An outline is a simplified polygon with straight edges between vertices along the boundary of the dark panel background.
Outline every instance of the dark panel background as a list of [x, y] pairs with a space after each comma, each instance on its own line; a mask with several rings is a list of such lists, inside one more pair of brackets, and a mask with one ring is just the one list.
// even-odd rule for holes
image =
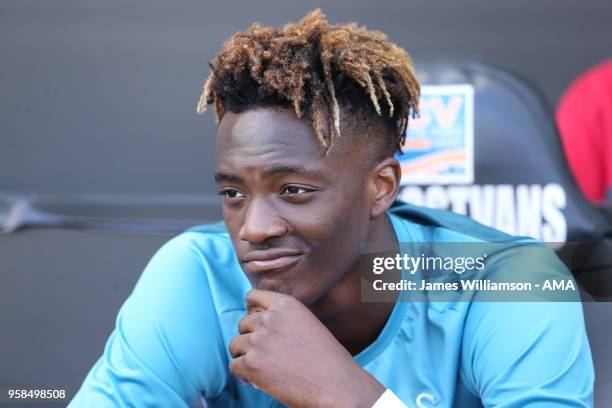
[[428, 57], [464, 57], [490, 62], [519, 72], [536, 82], [554, 103], [568, 82], [582, 70], [612, 54], [612, 3], [608, 0], [571, 1], [557, 0], [528, 0], [499, 1], [474, 0], [390, 1], [337, 0], [324, 2], [248, 0], [217, 2], [193, 1], [61, 1], [3, 0], [0, 4], [0, 121], [1, 125], [0, 188], [20, 191], [161, 193], [214, 191], [211, 174], [214, 125], [211, 112], [202, 117], [195, 116], [195, 105], [208, 70], [207, 64], [226, 38], [256, 20], [275, 25], [298, 18], [319, 4], [333, 22], [356, 21], [383, 31], [413, 54], [415, 60]]
[[[356, 21], [383, 32], [410, 52], [416, 61], [427, 58], [468, 58], [508, 68], [534, 81], [553, 105], [567, 84], [581, 71], [612, 55], [612, 4], [609, 0], [569, 1], [565, 0], [513, 1], [466, 0], [396, 1], [333, 0], [320, 2], [252, 0], [218, 2], [196, 1], [87, 1], [3, 0], [0, 4], [0, 190], [45, 193], [131, 193], [135, 194], [214, 193], [212, 178], [214, 126], [212, 115], [195, 116], [195, 105], [208, 70], [207, 63], [227, 37], [256, 20], [275, 25], [300, 18], [306, 11], [320, 5], [332, 22]], [[170, 236], [142, 236], [59, 230], [34, 230], [0, 238], [0, 387], [13, 385], [67, 387], [72, 393], [99, 354], [112, 327], [115, 314], [151, 255]], [[612, 402], [612, 356], [607, 347], [612, 304], [587, 304], [587, 322], [596, 359], [600, 407]]]

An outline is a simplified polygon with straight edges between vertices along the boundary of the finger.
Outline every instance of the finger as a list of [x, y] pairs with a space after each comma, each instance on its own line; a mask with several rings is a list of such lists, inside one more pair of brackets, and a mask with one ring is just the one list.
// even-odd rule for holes
[[254, 374], [255, 368], [246, 355], [231, 360], [228, 367], [230, 372], [242, 383], [250, 385], [256, 389], [262, 389], [255, 383], [257, 380], [257, 375]]
[[230, 361], [228, 366], [230, 373], [236, 377], [241, 384], [250, 384], [250, 382], [246, 376], [246, 372], [243, 361], [244, 357], [239, 357]]
[[238, 330], [241, 335], [243, 335], [254, 331], [261, 319], [262, 313], [253, 313], [245, 316], [239, 321], [238, 326]]
[[244, 364], [244, 357], [240, 356], [230, 361], [228, 366], [229, 370], [233, 375], [242, 380], [248, 382], [248, 378], [246, 376], [247, 371]]
[[231, 360], [228, 366], [230, 372], [235, 376], [251, 384], [253, 383], [253, 377], [255, 369], [253, 365], [252, 358], [248, 358], [251, 356], [244, 355]]
[[254, 307], [259, 307], [267, 309], [274, 303], [279, 300], [287, 296], [287, 295], [276, 292], [260, 289], [251, 289], [246, 296], [246, 301], [249, 308]]
[[264, 309], [258, 305], [250, 304], [251, 305], [247, 305], [247, 313], [250, 314], [261, 312], [265, 310], [266, 309]]
[[233, 358], [237, 358], [247, 353], [248, 347], [248, 336], [251, 334], [245, 334], [234, 337], [230, 342], [228, 348], [230, 353]]

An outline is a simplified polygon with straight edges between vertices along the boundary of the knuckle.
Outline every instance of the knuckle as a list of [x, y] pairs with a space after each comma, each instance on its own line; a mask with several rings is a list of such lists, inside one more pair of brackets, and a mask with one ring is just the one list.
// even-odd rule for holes
[[252, 301], [254, 296], [255, 296], [255, 289], [253, 288], [246, 293], [245, 299], [248, 301]]
[[240, 368], [239, 365], [236, 360], [231, 360], [228, 366], [229, 370], [232, 374], [238, 374], [240, 370], [238, 369]]
[[261, 345], [262, 343], [262, 333], [257, 331], [255, 331], [249, 335], [249, 344], [253, 347], [257, 347]]
[[278, 308], [281, 310], [290, 310], [300, 306], [301, 302], [292, 296], [286, 295], [283, 296], [283, 297], [279, 299], [278, 304]]
[[236, 345], [235, 340], [232, 340], [229, 344], [228, 348], [230, 353], [233, 357], [235, 357], [237, 353], [236, 349]]
[[246, 317], [244, 317], [240, 319], [238, 325], [238, 330], [240, 334], [242, 334], [247, 330], [246, 321]]
[[243, 365], [246, 370], [252, 371], [256, 369], [257, 365], [257, 358], [255, 354], [256, 353], [248, 353], [243, 356], [242, 361]]
[[267, 311], [263, 313], [262, 314], [260, 319], [262, 327], [263, 326], [267, 326], [265, 327], [273, 326], [274, 324], [277, 320], [277, 316], [275, 312], [273, 311]]
[[282, 296], [278, 301], [278, 306], [282, 309], [286, 309], [292, 307], [294, 304], [295, 299], [293, 297], [289, 296]]

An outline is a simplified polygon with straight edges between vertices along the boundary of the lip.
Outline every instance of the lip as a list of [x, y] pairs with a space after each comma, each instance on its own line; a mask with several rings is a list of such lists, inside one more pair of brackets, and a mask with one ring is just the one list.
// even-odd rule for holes
[[272, 249], [274, 250], [258, 251], [254, 251], [249, 253], [242, 258], [243, 267], [250, 273], [262, 273], [268, 271], [275, 271], [292, 267], [300, 261], [303, 255], [303, 253], [294, 250], [286, 249]]

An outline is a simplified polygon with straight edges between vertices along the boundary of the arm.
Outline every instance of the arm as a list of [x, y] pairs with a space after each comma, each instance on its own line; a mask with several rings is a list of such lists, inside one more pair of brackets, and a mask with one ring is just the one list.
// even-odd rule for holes
[[228, 375], [226, 353], [207, 279], [207, 264], [195, 250], [190, 239], [191, 233], [185, 233], [166, 243], [154, 256], [146, 267], [133, 292], [123, 305], [118, 315], [115, 328], [107, 342], [103, 355], [95, 364], [87, 376], [80, 390], [71, 402], [70, 407], [177, 406], [191, 406], [198, 401], [201, 392], [212, 397], [222, 389]]

